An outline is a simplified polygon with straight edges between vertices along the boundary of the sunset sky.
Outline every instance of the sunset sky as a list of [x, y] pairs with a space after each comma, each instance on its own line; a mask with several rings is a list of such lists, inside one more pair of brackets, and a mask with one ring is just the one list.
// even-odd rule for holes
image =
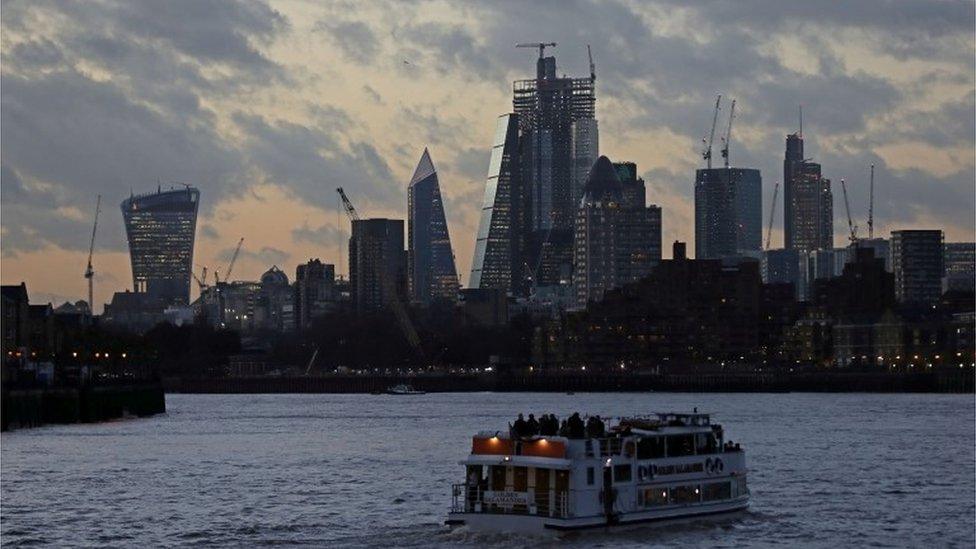
[[[348, 270], [337, 249], [348, 233], [348, 220], [338, 212], [335, 188], [341, 185], [364, 217], [406, 217], [406, 186], [425, 146], [438, 170], [462, 285], [467, 283], [495, 119], [511, 109], [511, 80], [533, 76], [537, 50], [514, 48], [516, 42], [554, 41], [559, 74], [587, 75], [586, 45], [591, 43], [596, 64], [601, 155], [635, 162], [647, 183], [649, 202], [662, 206], [665, 257], [676, 238], [693, 245], [693, 183], [716, 92], [737, 100], [731, 163], [763, 170], [765, 226], [774, 183], [781, 179], [785, 135], [797, 129], [797, 105], [803, 104], [806, 151], [834, 182], [835, 245], [844, 245], [847, 229], [839, 180], [846, 177], [854, 220], [866, 231], [869, 165], [876, 164], [875, 228], [882, 235], [899, 228], [945, 228], [948, 241], [974, 239], [974, 4], [969, 1], [906, 0], [895, 2], [745, 0], [722, 2], [643, 1], [341, 2], [106, 1], [82, 2], [8, 0], [0, 5], [2, 57], [0, 67], [0, 222], [3, 284], [27, 282], [32, 303], [85, 299], [84, 273], [96, 196], [104, 197], [94, 261], [96, 309], [132, 283], [119, 203], [129, 195], [185, 182], [201, 189], [195, 264], [223, 270], [240, 236], [246, 238], [234, 278], [254, 279], [275, 263], [293, 278], [296, 264], [317, 257]], [[777, 207], [773, 246], [782, 246], [782, 201]]]

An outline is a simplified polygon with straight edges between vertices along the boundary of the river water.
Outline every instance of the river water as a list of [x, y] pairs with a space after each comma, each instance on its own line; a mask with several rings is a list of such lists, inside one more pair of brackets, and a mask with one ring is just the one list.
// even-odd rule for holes
[[634, 546], [945, 546], [974, 547], [974, 398], [970, 395], [766, 394], [510, 394], [478, 393], [411, 396], [331, 395], [168, 395], [166, 415], [91, 425], [56, 426], [4, 433], [0, 439], [0, 534], [4, 545], [33, 544], [122, 547], [295, 545], [336, 546], [541, 546], [553, 542], [511, 535], [487, 535], [448, 531], [442, 524], [450, 504], [450, 485], [464, 478], [458, 463], [470, 448], [470, 435], [480, 429], [503, 429], [517, 412], [556, 412], [561, 418], [576, 410], [605, 416], [700, 408], [726, 427], [726, 435], [746, 448], [752, 501], [750, 511], [738, 520], [643, 529], [620, 533], [589, 533], [562, 540], [562, 545], [615, 547]]

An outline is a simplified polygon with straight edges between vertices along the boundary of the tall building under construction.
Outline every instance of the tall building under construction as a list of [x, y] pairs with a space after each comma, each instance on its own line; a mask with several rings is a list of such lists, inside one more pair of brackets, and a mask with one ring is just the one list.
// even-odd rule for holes
[[134, 291], [146, 295], [149, 299], [168, 305], [185, 305], [189, 303], [194, 247], [195, 230], [199, 200], [199, 190], [190, 186], [182, 188], [131, 196], [120, 204], [129, 247]]

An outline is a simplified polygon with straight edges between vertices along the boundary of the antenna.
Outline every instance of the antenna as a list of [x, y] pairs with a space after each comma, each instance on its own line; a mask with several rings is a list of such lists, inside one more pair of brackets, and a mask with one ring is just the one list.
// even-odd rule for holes
[[871, 164], [870, 177], [869, 205], [869, 209], [867, 225], [868, 225], [869, 238], [873, 239], [873, 229], [874, 225], [873, 212], [874, 183], [874, 164]]

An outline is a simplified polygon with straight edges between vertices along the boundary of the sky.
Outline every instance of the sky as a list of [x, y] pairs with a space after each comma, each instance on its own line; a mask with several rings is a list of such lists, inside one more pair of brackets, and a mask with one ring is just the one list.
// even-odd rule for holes
[[[554, 42], [559, 74], [588, 75], [587, 44], [591, 45], [596, 66], [600, 152], [615, 161], [634, 161], [647, 184], [648, 202], [662, 206], [665, 257], [675, 239], [694, 244], [693, 171], [701, 165], [701, 139], [708, 133], [716, 94], [724, 94], [720, 133], [732, 98], [737, 100], [731, 147], [732, 165], [762, 170], [765, 226], [775, 183], [781, 179], [785, 135], [796, 131], [801, 103], [806, 152], [834, 182], [835, 246], [844, 245], [848, 231], [839, 179], [846, 178], [854, 220], [866, 234], [869, 165], [876, 164], [875, 234], [906, 228], [944, 228], [947, 241], [973, 240], [976, 211], [974, 4], [969, 1], [920, 0], [837, 2], [830, 0], [649, 1], [569, 0], [466, 2], [436, 1], [90, 1], [4, 0], [0, 5], [0, 278], [5, 285], [26, 281], [33, 304], [86, 298], [85, 268], [97, 194], [104, 198], [94, 253], [96, 310], [132, 283], [119, 203], [130, 194], [187, 183], [202, 190], [194, 268], [225, 269], [239, 238], [245, 239], [233, 278], [252, 281], [274, 264], [293, 277], [297, 264], [318, 257], [347, 273], [348, 220], [338, 210], [336, 187], [343, 186], [362, 216], [406, 218], [406, 185], [426, 146], [437, 169], [461, 283], [467, 283], [496, 116], [511, 111], [511, 81], [533, 76], [537, 50], [514, 48], [517, 42]], [[772, 247], [782, 246], [782, 192], [772, 236]]]

